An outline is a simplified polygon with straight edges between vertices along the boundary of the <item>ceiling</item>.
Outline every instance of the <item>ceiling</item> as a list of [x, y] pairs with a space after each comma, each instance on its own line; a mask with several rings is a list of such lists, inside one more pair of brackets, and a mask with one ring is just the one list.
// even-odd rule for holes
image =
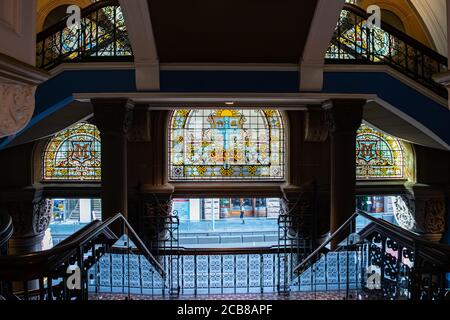
[[160, 62], [167, 63], [299, 63], [308, 34], [318, 0], [192, 0], [188, 1], [168, 0], [148, 0], [149, 8]]

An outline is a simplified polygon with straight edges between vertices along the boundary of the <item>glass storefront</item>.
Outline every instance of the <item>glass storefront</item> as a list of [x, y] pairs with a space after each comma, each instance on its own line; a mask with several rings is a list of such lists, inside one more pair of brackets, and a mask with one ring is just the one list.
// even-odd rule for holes
[[173, 210], [179, 216], [180, 220], [188, 220], [193, 221], [230, 219], [251, 218], [258, 218], [277, 219], [281, 208], [281, 202], [279, 198], [214, 198], [209, 199], [173, 199]]

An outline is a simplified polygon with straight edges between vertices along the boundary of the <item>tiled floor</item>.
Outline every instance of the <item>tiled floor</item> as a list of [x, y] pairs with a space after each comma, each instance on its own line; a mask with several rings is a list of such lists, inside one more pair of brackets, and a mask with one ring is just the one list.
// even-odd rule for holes
[[[89, 300], [215, 300], [288, 300], [345, 300], [345, 292], [328, 292], [306, 293], [294, 292], [287, 296], [276, 294], [240, 294], [218, 295], [204, 295], [172, 297], [168, 296], [164, 297], [160, 296], [142, 295], [131, 295], [131, 296], [120, 294], [105, 294], [91, 295]], [[350, 294], [349, 300], [355, 300], [355, 294]]]

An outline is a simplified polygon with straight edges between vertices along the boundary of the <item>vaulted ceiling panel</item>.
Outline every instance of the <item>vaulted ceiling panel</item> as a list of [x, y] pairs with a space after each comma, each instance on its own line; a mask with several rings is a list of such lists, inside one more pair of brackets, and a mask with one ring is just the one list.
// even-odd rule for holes
[[318, 0], [191, 0], [187, 1], [171, 0], [148, 0], [160, 61], [164, 63], [196, 63], [200, 62], [215, 63], [298, 63], [305, 43], [316, 6]]

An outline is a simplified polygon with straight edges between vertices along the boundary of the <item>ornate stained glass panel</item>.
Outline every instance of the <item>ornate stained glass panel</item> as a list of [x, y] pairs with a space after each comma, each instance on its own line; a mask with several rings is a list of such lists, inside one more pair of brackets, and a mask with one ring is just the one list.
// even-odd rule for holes
[[405, 164], [404, 149], [400, 140], [376, 130], [363, 123], [358, 131], [356, 145], [356, 174], [358, 179], [406, 179], [405, 170]]
[[382, 29], [376, 26], [369, 28], [367, 21], [347, 10], [342, 10], [333, 42], [330, 46], [326, 55], [326, 59], [353, 59], [368, 58], [374, 62], [381, 62], [386, 57], [392, 57], [396, 55], [400, 44], [397, 39]]
[[246, 110], [205, 109], [201, 110], [176, 110], [171, 118], [169, 149], [170, 169], [169, 175], [172, 180], [282, 180], [284, 176], [284, 132], [282, 118], [278, 110]]
[[72, 181], [101, 180], [101, 145], [100, 134], [98, 130], [94, 125], [85, 123], [79, 123], [57, 134], [48, 142], [43, 155], [43, 180], [65, 180]]

